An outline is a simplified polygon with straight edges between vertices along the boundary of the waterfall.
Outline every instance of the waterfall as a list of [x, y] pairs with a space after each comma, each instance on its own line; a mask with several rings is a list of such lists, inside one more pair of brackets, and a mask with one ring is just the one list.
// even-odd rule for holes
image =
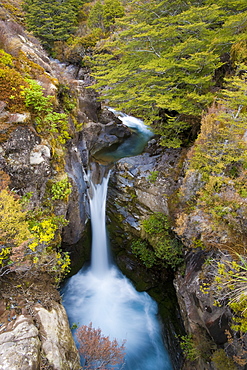
[[109, 336], [111, 340], [116, 338], [120, 346], [125, 339], [126, 357], [123, 367], [114, 367], [114, 369], [135, 370], [172, 370], [171, 364], [163, 343], [159, 321], [157, 315], [157, 305], [146, 292], [137, 292], [129, 280], [109, 261], [105, 220], [105, 208], [109, 175], [104, 177], [101, 184], [91, 183], [90, 198], [92, 230], [92, 260], [89, 268], [83, 268], [77, 274], [70, 278], [63, 290], [63, 303], [67, 312], [71, 326], [75, 323], [79, 326], [88, 325], [91, 321], [93, 327], [101, 329], [103, 335]]
[[98, 276], [102, 276], [108, 272], [109, 268], [108, 244], [106, 232], [105, 221], [106, 205], [107, 187], [110, 173], [108, 173], [107, 177], [104, 177], [101, 184], [95, 184], [91, 182], [90, 187], [91, 185], [90, 198], [89, 196], [91, 218], [92, 238], [92, 249], [91, 268], [93, 273]]

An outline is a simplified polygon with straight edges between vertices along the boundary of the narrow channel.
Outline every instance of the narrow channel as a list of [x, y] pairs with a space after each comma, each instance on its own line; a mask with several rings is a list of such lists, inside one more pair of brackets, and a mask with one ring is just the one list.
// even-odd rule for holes
[[[92, 324], [93, 328], [100, 328], [103, 335], [109, 336], [111, 340], [116, 338], [119, 344], [125, 341], [125, 362], [123, 366], [115, 366], [114, 369], [133, 370], [171, 370], [172, 366], [163, 341], [156, 302], [145, 292], [137, 292], [132, 284], [118, 269], [111, 261], [106, 229], [105, 215], [108, 183], [110, 172], [106, 166], [106, 171], [100, 184], [94, 184], [91, 179], [94, 176], [89, 176], [90, 186], [89, 192], [92, 230], [92, 248], [91, 263], [89, 267], [81, 269], [77, 274], [70, 278], [63, 289], [63, 303], [68, 315], [71, 326], [75, 324], [79, 326]], [[132, 122], [132, 117], [125, 116], [131, 123], [136, 124]], [[142, 131], [135, 126], [140, 135]], [[147, 133], [146, 142], [151, 135]], [[117, 154], [111, 153], [111, 158]]]

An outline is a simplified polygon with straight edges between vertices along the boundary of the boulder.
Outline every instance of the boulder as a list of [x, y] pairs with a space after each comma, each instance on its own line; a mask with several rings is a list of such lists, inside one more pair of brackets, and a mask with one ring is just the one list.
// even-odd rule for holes
[[39, 368], [40, 360], [40, 350], [41, 344], [39, 338], [39, 333], [37, 327], [35, 326], [31, 317], [26, 315], [19, 315], [15, 321], [1, 326], [0, 333], [0, 369], [3, 370], [36, 370]]
[[77, 370], [81, 369], [78, 352], [72, 337], [66, 313], [62, 305], [61, 305], [53, 301], [53, 306], [51, 310], [46, 310], [45, 308], [38, 304], [34, 306], [35, 318], [38, 324], [41, 341], [41, 349], [47, 359], [54, 370]]

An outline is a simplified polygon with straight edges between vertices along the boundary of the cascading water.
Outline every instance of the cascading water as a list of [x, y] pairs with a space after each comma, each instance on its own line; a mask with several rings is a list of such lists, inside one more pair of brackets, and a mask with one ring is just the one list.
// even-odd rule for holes
[[92, 230], [92, 258], [90, 267], [81, 269], [77, 274], [71, 277], [63, 289], [63, 303], [68, 315], [71, 326], [75, 322], [78, 326], [91, 324], [95, 328], [100, 328], [103, 335], [109, 336], [111, 340], [116, 338], [120, 346], [125, 339], [126, 353], [124, 367], [117, 367], [113, 369], [136, 370], [171, 370], [172, 367], [162, 339], [161, 330], [157, 314], [157, 305], [146, 292], [137, 292], [131, 283], [114, 265], [110, 263], [105, 222], [105, 208], [109, 175], [103, 178], [101, 184], [90, 184], [90, 203]]
[[117, 147], [113, 146], [110, 148], [103, 149], [98, 152], [94, 155], [95, 159], [100, 159], [101, 162], [110, 163], [116, 162], [120, 158], [138, 155], [142, 152], [148, 141], [154, 134], [152, 132], [141, 120], [135, 117], [126, 115], [125, 113], [118, 112], [111, 108], [107, 108], [111, 111], [122, 121], [122, 123], [130, 128], [133, 134]]
[[107, 177], [103, 177], [102, 184], [93, 185], [95, 184], [91, 183], [91, 197], [89, 197], [90, 205], [91, 220], [92, 236], [92, 250], [91, 269], [94, 275], [98, 276], [101, 278], [108, 273], [109, 269], [109, 265], [108, 246], [106, 230], [105, 224], [106, 202], [107, 190], [107, 186], [110, 173], [108, 173]]

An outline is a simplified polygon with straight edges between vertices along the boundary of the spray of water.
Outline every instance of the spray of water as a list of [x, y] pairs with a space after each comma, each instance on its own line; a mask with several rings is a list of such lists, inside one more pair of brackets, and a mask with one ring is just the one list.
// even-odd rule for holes
[[101, 329], [103, 334], [110, 337], [112, 339], [116, 338], [120, 345], [125, 339], [126, 356], [124, 370], [172, 370], [169, 358], [163, 344], [159, 322], [157, 318], [157, 306], [147, 293], [140, 293], [136, 291], [128, 279], [113, 265], [109, 263], [106, 232], [105, 227], [105, 205], [106, 199], [108, 177], [103, 179], [102, 183], [96, 185], [92, 184], [92, 197], [90, 201], [92, 229], [93, 233], [92, 252], [92, 257], [91, 266], [87, 269], [83, 269], [70, 279], [63, 290], [63, 302], [69, 317], [70, 324], [87, 325], [92, 322], [93, 327]]

